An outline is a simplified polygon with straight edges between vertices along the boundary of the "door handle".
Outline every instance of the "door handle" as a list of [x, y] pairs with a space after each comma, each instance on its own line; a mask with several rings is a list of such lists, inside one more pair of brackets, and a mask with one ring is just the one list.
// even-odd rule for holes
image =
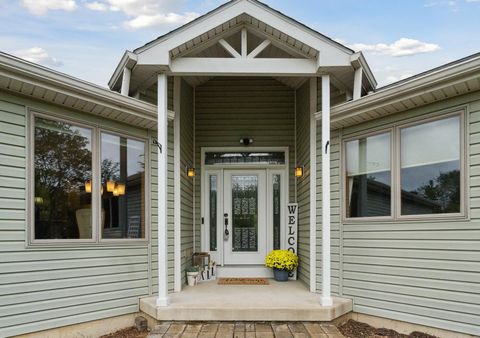
[[229, 236], [228, 224], [229, 222], [228, 214], [226, 212], [224, 215], [224, 240], [227, 241]]

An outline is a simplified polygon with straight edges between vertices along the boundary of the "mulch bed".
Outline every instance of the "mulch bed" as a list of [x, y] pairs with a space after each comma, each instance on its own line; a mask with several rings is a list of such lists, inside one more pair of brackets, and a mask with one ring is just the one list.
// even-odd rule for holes
[[437, 337], [424, 333], [415, 331], [408, 335], [399, 333], [393, 330], [384, 328], [375, 328], [365, 323], [359, 322], [353, 320], [349, 320], [348, 322], [343, 325], [339, 327], [340, 332], [346, 337], [351, 338], [437, 338]]
[[122, 330], [120, 330], [110, 334], [101, 336], [100, 338], [146, 338], [148, 334], [148, 332], [144, 331], [143, 332], [139, 331], [134, 327], [130, 327]]

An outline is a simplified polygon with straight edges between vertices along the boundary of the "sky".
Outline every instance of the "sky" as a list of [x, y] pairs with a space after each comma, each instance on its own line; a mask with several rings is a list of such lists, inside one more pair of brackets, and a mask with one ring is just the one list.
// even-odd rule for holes
[[[102, 86], [107, 86], [108, 81], [125, 50], [132, 50], [226, 2], [222, 0], [0, 0], [0, 51], [8, 53]], [[480, 0], [263, 0], [270, 6], [357, 51], [363, 51], [380, 87], [480, 51]]]

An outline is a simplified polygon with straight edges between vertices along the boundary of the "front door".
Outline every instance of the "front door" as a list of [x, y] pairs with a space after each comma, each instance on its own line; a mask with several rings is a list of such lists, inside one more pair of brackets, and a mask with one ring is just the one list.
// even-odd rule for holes
[[224, 264], [230, 265], [247, 264], [263, 264], [267, 251], [267, 207], [266, 170], [224, 170], [223, 199], [223, 244]]

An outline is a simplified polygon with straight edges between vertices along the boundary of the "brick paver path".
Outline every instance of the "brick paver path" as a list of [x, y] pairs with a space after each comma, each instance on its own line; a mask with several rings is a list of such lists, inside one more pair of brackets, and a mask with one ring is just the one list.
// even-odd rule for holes
[[240, 338], [309, 338], [342, 338], [344, 337], [333, 324], [325, 323], [299, 323], [301, 322], [291, 323], [276, 322], [268, 323], [262, 322], [208, 323], [197, 323], [163, 322], [156, 326], [149, 334], [147, 338]]

